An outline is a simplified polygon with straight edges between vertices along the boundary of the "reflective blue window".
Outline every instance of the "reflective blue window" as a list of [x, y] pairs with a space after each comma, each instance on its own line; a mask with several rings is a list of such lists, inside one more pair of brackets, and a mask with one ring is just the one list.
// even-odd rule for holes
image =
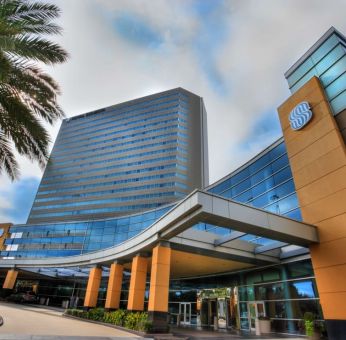
[[293, 182], [291, 170], [286, 152], [285, 144], [282, 142], [271, 148], [259, 158], [251, 163], [240, 172], [227, 178], [216, 186], [210, 189], [210, 191], [235, 200], [244, 203], [252, 205], [256, 207], [265, 209], [278, 214], [283, 214], [288, 217], [299, 220], [302, 220], [297, 198], [295, 194], [295, 187]]
[[346, 90], [343, 92], [335, 98], [330, 102], [332, 108], [334, 112], [340, 112], [346, 109]]
[[247, 189], [251, 187], [251, 182], [249, 178], [248, 178], [238, 184], [232, 188], [232, 196], [235, 196]]
[[346, 106], [346, 99], [341, 95], [338, 100], [333, 103], [333, 99], [339, 94], [346, 90], [346, 76], [342, 76], [346, 73], [346, 41], [336, 33], [333, 33], [325, 42], [294, 71], [287, 79], [290, 89], [293, 94], [296, 91], [314, 76], [319, 77], [326, 91], [326, 94], [331, 103], [334, 114], [341, 112]]

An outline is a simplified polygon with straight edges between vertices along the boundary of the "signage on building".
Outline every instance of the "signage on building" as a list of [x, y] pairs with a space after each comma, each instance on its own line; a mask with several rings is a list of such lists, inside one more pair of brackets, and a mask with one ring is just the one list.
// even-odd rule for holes
[[290, 113], [289, 117], [290, 125], [293, 130], [299, 130], [305, 126], [311, 119], [313, 115], [311, 109], [310, 111], [310, 106], [308, 102], [304, 101], [297, 105]]

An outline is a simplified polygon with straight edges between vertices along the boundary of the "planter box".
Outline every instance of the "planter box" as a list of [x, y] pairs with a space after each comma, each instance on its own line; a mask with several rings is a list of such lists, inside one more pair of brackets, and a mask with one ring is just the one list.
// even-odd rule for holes
[[314, 340], [318, 340], [322, 338], [321, 337], [319, 333], [315, 331], [314, 331], [313, 335], [308, 337], [308, 339]]
[[[127, 332], [145, 338], [151, 338], [153, 339], [161, 337], [164, 338], [174, 338], [174, 337], [172, 333], [158, 334], [154, 334], [150, 332], [151, 331], [147, 332], [138, 331], [119, 326], [109, 323], [82, 318], [64, 313], [62, 316], [68, 318], [75, 319], [81, 321], [97, 324], [113, 328]], [[188, 338], [181, 338], [181, 340], [188, 340]]]
[[259, 320], [259, 326], [260, 332], [261, 334], [270, 333], [271, 331], [271, 321], [269, 320]]

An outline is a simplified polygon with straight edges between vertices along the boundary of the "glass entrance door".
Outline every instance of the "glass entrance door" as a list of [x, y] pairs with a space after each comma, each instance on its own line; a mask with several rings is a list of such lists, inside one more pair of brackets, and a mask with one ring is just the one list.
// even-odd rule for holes
[[218, 323], [218, 327], [221, 328], [227, 328], [228, 324], [228, 309], [227, 300], [225, 299], [218, 299], [217, 302], [217, 309]]
[[248, 306], [249, 326], [251, 331], [255, 331], [255, 319], [261, 316], [266, 316], [265, 313], [265, 311], [264, 302], [260, 301], [256, 301], [254, 302], [250, 302], [249, 301]]
[[191, 323], [191, 303], [180, 303], [179, 310], [180, 318], [180, 323], [183, 325], [190, 325]]

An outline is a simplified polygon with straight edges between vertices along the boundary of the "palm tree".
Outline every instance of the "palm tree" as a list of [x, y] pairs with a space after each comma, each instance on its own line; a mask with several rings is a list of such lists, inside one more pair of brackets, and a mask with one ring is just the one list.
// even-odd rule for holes
[[51, 124], [58, 119], [62, 118], [64, 114], [57, 102], [56, 98], [59, 93], [59, 88], [56, 82], [36, 65], [40, 62], [49, 65], [65, 62], [68, 56], [67, 52], [57, 44], [47, 40], [44, 36], [61, 33], [61, 28], [52, 21], [60, 15], [60, 9], [56, 5], [37, 2], [32, 2], [24, 0], [0, 0], [0, 173], [6, 172], [13, 181], [19, 175], [18, 166], [13, 150], [13, 145], [18, 153], [26, 156], [33, 161], [37, 161], [41, 167], [45, 166], [48, 156], [49, 136], [42, 124], [44, 120]]

